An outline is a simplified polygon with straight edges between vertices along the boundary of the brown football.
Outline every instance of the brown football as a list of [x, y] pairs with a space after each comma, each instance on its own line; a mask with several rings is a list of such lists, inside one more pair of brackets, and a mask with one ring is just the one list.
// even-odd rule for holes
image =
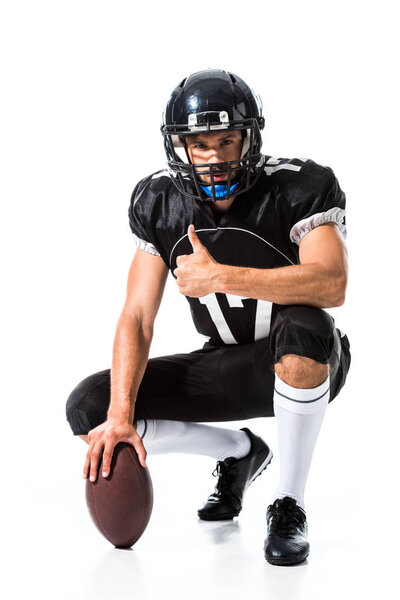
[[153, 490], [151, 478], [148, 469], [141, 466], [135, 449], [128, 443], [120, 442], [115, 446], [109, 475], [105, 478], [101, 474], [101, 461], [99, 466], [97, 479], [94, 483], [86, 479], [86, 502], [93, 521], [105, 538], [118, 548], [127, 548], [136, 543], [146, 529], [151, 515], [153, 504]]

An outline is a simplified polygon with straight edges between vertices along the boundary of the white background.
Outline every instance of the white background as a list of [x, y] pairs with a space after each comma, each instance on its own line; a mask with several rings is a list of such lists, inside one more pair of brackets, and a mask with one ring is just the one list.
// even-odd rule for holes
[[[1, 110], [0, 152], [2, 291], [1, 329], [2, 399], [1, 439], [3, 584], [7, 598], [217, 598], [311, 599], [374, 595], [394, 596], [398, 524], [398, 324], [397, 261], [399, 208], [398, 37], [395, 2], [251, 1], [137, 3], [119, 0], [19, 1], [0, 2]], [[278, 477], [278, 460], [249, 489], [241, 516], [232, 523], [199, 523], [196, 511], [214, 487], [212, 459], [174, 455], [147, 458], [155, 493], [153, 516], [143, 537], [131, 551], [117, 551], [100, 535], [88, 518], [81, 475], [86, 446], [72, 435], [64, 416], [66, 399], [74, 386], [87, 375], [110, 366], [114, 329], [124, 300], [127, 272], [135, 249], [127, 218], [130, 194], [138, 179], [164, 166], [165, 160], [159, 129], [162, 111], [172, 89], [191, 72], [208, 67], [228, 69], [245, 79], [262, 97], [266, 119], [263, 151], [276, 156], [306, 156], [333, 168], [348, 199], [350, 278], [346, 306], [332, 311], [340, 328], [348, 333], [354, 358], [346, 387], [330, 407], [318, 443], [307, 487], [306, 504], [310, 531], [311, 553], [308, 562], [296, 568], [273, 567], [264, 560], [265, 512]], [[194, 350], [205, 342], [192, 325], [189, 309], [170, 274], [156, 325], [150, 356]], [[259, 419], [227, 426], [249, 426], [276, 448], [275, 420]]]

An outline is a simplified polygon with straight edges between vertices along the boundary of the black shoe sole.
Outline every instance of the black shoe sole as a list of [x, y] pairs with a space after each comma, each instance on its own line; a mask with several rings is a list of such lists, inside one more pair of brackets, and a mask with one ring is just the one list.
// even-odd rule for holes
[[[231, 520], [236, 517], [241, 513], [237, 511], [233, 513], [226, 513], [223, 515], [216, 516], [212, 515], [208, 516], [206, 513], [200, 514], [198, 513], [199, 519], [207, 521], [214, 521]], [[245, 490], [246, 491], [247, 489], [254, 480], [257, 479], [273, 460], [273, 455], [271, 450], [267, 458], [267, 462], [259, 471], [249, 482]]]
[[299, 564], [303, 562], [308, 558], [309, 554], [309, 552], [304, 556], [303, 556], [296, 558], [288, 558], [272, 559], [268, 558], [264, 555], [267, 562], [275, 566], [286, 566], [295, 565]]
[[212, 522], [210, 521], [219, 521], [234, 520], [232, 519], [240, 514], [238, 513], [237, 513], [229, 515], [223, 516], [214, 517], [216, 516], [211, 516], [201, 515], [203, 516], [198, 515], [200, 520]]

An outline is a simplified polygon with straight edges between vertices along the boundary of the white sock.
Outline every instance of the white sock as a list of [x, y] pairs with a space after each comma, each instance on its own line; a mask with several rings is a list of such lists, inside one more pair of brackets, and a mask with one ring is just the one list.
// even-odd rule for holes
[[308, 389], [294, 388], [285, 383], [275, 374], [274, 410], [277, 421], [278, 431], [278, 442], [280, 462], [280, 479], [272, 501], [287, 496], [294, 498], [304, 510], [304, 490], [315, 446], [329, 400], [329, 390], [330, 380], [329, 376], [319, 387]]
[[247, 455], [251, 448], [251, 442], [246, 432], [239, 430], [233, 430], [195, 423], [178, 421], [146, 419], [137, 421], [137, 432], [143, 439], [143, 443], [148, 454], [181, 453], [198, 454], [212, 457], [220, 461], [232, 456], [238, 459]]

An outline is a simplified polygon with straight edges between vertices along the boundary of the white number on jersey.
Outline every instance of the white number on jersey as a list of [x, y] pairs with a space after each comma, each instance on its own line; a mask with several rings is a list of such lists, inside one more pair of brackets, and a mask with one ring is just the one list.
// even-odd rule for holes
[[[216, 294], [210, 294], [199, 298], [199, 302], [207, 306], [210, 315], [220, 336], [224, 343], [229, 344], [237, 344], [238, 342], [234, 337], [221, 309], [217, 299]], [[268, 336], [270, 331], [270, 323], [271, 319], [272, 303], [264, 300], [257, 300], [255, 324], [254, 341]], [[225, 294], [230, 307], [239, 307], [243, 308], [243, 301], [248, 298], [230, 294]]]

